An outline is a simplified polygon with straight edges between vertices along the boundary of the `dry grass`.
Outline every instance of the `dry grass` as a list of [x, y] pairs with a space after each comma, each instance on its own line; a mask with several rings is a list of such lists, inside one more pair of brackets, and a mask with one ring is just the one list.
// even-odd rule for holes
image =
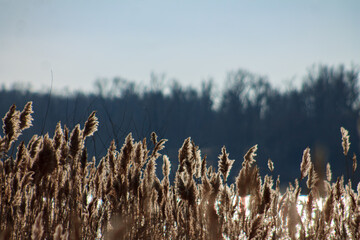
[[[319, 171], [311, 161], [310, 148], [305, 149], [299, 172], [300, 178], [289, 184], [284, 194], [280, 193], [280, 182], [278, 177], [275, 185], [272, 176], [261, 177], [255, 160], [257, 145], [251, 147], [245, 156], [235, 184], [228, 185], [227, 178], [234, 162], [230, 159], [225, 147], [221, 149], [218, 165], [219, 173], [206, 166], [206, 157], [202, 158], [200, 150], [190, 138], [186, 139], [179, 151], [179, 166], [177, 170], [174, 185], [170, 183], [170, 160], [159, 152], [165, 147], [165, 139], [158, 140], [155, 132], [151, 136], [152, 148], [148, 148], [146, 139], [135, 141], [130, 133], [126, 138], [125, 142], [120, 149], [112, 142], [106, 154], [96, 167], [95, 159], [89, 161], [85, 147], [86, 138], [90, 136], [97, 130], [98, 122], [94, 112], [90, 115], [83, 128], [78, 125], [71, 131], [59, 123], [52, 138], [47, 134], [43, 136], [33, 136], [29, 143], [19, 143], [16, 158], [8, 157], [7, 153], [24, 129], [31, 126], [32, 105], [30, 101], [21, 113], [13, 105], [3, 119], [3, 136], [0, 140], [0, 151], [2, 160], [0, 164], [0, 239], [360, 239], [360, 184], [354, 192], [350, 181], [345, 184], [342, 177], [331, 183], [331, 165], [327, 165], [326, 174]], [[348, 156], [350, 144], [348, 132], [341, 127], [344, 156]], [[307, 198], [300, 197], [299, 181], [306, 181], [309, 192]], [[155, 173], [158, 162], [162, 162], [163, 178], [159, 179]], [[270, 170], [274, 170], [274, 163], [269, 159], [268, 164]], [[353, 171], [356, 171], [356, 156], [353, 155]]]

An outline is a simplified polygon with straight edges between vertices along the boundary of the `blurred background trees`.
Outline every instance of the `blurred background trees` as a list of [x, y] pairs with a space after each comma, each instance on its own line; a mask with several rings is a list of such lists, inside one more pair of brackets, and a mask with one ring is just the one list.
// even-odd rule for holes
[[[141, 88], [134, 83], [121, 78], [111, 80], [99, 79], [94, 83], [94, 93], [87, 94], [79, 92], [65, 95], [53, 94], [42, 94], [21, 88], [0, 89], [0, 114], [4, 115], [14, 102], [21, 109], [27, 101], [33, 101], [34, 115], [34, 126], [26, 131], [22, 139], [28, 141], [33, 134], [49, 133], [51, 137], [58, 121], [72, 129], [77, 123], [83, 124], [91, 111], [96, 110], [100, 123], [99, 130], [87, 144], [90, 156], [96, 156], [98, 161], [106, 152], [113, 138], [120, 149], [126, 135], [131, 131], [135, 139], [149, 138], [151, 132], [155, 131], [160, 137], [168, 139], [165, 150], [173, 164], [178, 164], [177, 155], [184, 139], [190, 136], [207, 157], [207, 162], [217, 168], [217, 158], [223, 145], [227, 147], [231, 159], [236, 159], [228, 180], [232, 182], [240, 169], [243, 156], [249, 148], [255, 144], [259, 145], [257, 160], [262, 174], [270, 174], [266, 166], [268, 158], [272, 159], [275, 165], [274, 176], [280, 175], [282, 184], [300, 176], [299, 167], [303, 151], [309, 145], [314, 161], [318, 161], [321, 166], [330, 161], [334, 178], [346, 173], [345, 159], [342, 153], [340, 127], [346, 128], [350, 132], [351, 152], [360, 153], [358, 128], [359, 114], [359, 72], [356, 68], [348, 69], [344, 67], [315, 66], [304, 79], [302, 87], [298, 89], [293, 88], [283, 91], [274, 88], [267, 79], [244, 70], [229, 73], [223, 88], [220, 92], [212, 80], [204, 81], [199, 89], [182, 86], [177, 80], [166, 84], [164, 75], [151, 75], [151, 86]], [[358, 182], [360, 178], [355, 174], [353, 180]]]

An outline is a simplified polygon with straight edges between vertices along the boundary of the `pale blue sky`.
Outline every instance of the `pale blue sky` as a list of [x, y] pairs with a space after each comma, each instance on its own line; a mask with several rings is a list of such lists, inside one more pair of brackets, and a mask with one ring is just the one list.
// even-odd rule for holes
[[176, 78], [185, 85], [199, 86], [201, 81], [210, 77], [221, 87], [229, 71], [242, 68], [258, 74], [267, 76], [275, 86], [281, 86], [292, 79], [295, 85], [299, 85], [308, 68], [315, 63], [335, 65], [342, 63], [349, 67], [353, 64], [360, 64], [360, 0], [313, 0], [291, 1], [285, 0], [207, 1], [122, 1], [68, 0], [56, 1], [48, 0], [36, 1], [0, 0], [0, 83], [10, 87], [13, 82], [31, 82], [35, 89], [47, 89], [50, 85], [52, 69], [54, 76], [54, 89], [61, 89], [67, 86], [71, 89], [91, 90], [96, 78], [112, 78], [118, 76], [146, 84], [149, 82], [151, 72], [166, 74], [166, 79]]

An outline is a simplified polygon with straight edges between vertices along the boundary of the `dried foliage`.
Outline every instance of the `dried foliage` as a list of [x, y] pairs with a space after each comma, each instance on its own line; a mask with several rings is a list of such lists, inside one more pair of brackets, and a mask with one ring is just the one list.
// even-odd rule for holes
[[[110, 145], [106, 155], [96, 165], [96, 158], [89, 161], [84, 141], [97, 130], [98, 123], [94, 111], [89, 117], [82, 130], [78, 124], [72, 131], [58, 123], [53, 138], [48, 135], [33, 137], [27, 145], [23, 141], [18, 145], [15, 159], [7, 154], [8, 150], [24, 129], [31, 127], [31, 103], [28, 103], [20, 114], [13, 105], [3, 119], [3, 136], [0, 141], [1, 160], [0, 165], [0, 239], [198, 239], [360, 239], [360, 184], [357, 184], [357, 191], [353, 191], [350, 180], [346, 185], [342, 176], [335, 183], [331, 183], [331, 171], [329, 163], [326, 169], [326, 181], [311, 161], [309, 148], [305, 149], [300, 167], [301, 180], [307, 176], [307, 184], [309, 192], [306, 198], [300, 196], [301, 190], [298, 179], [288, 185], [285, 192], [280, 192], [279, 176], [274, 187], [272, 176], [261, 177], [255, 160], [257, 145], [253, 146], [246, 154], [235, 183], [228, 185], [227, 178], [235, 160], [229, 160], [225, 147], [222, 148], [218, 163], [219, 171], [206, 166], [206, 158], [201, 158], [201, 151], [190, 138], [186, 138], [179, 152], [179, 166], [175, 173], [175, 183], [170, 182], [170, 160], [159, 152], [165, 147], [165, 139], [158, 140], [155, 133], [151, 133], [152, 151], [147, 149], [146, 139], [135, 141], [130, 133], [119, 150], [113, 141]], [[162, 160], [163, 179], [159, 179], [156, 173], [157, 163]], [[342, 130], [344, 151], [348, 151], [348, 133]], [[273, 161], [269, 160], [268, 165], [271, 172], [274, 168]], [[352, 170], [356, 171], [356, 158], [354, 154]]]

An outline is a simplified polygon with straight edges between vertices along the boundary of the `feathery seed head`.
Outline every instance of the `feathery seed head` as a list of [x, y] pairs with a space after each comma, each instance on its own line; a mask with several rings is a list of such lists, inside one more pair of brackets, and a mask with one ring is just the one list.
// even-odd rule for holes
[[170, 173], [171, 164], [167, 155], [163, 155], [163, 169], [162, 167], [164, 177], [169, 177]]
[[161, 139], [160, 141], [156, 142], [155, 146], [151, 155], [151, 157], [154, 157], [156, 159], [162, 155], [158, 152], [161, 151], [163, 148], [164, 150], [165, 144], [167, 141], [167, 139]]
[[246, 167], [250, 167], [252, 163], [256, 162], [257, 161], [253, 158], [256, 156], [256, 152], [258, 148], [258, 145], [257, 144], [255, 145], [249, 149], [247, 153], [245, 154], [243, 164], [242, 162], [243, 167], [248, 166]]
[[157, 143], [157, 134], [154, 132], [152, 132], [151, 135], [151, 140], [154, 145], [154, 147]]
[[91, 136], [97, 131], [99, 122], [98, 123], [98, 118], [95, 116], [96, 112], [97, 111], [93, 111], [90, 115], [85, 123], [84, 129], [83, 130], [83, 134], [84, 138]]
[[31, 115], [33, 113], [32, 106], [32, 102], [30, 101], [25, 105], [23, 110], [20, 114], [20, 126], [19, 124], [20, 130], [23, 130], [28, 128], [32, 126], [32, 121], [33, 119]]
[[35, 136], [34, 134], [28, 144], [27, 149], [28, 147], [29, 153], [31, 158], [34, 158], [36, 154], [37, 154], [40, 149], [41, 141], [42, 143], [42, 138], [35, 134]]
[[342, 144], [343, 150], [344, 155], [347, 156], [350, 146], [349, 137], [348, 131], [345, 128], [341, 127], [342, 140]]
[[138, 165], [138, 166], [142, 166], [143, 157], [144, 153], [142, 148], [142, 144], [141, 142], [137, 142], [135, 145], [134, 156], [134, 163]]
[[204, 175], [205, 177], [207, 169], [206, 164], [206, 158], [207, 156], [205, 155], [202, 160], [201, 163], [201, 170], [200, 174], [202, 178]]
[[72, 132], [70, 136], [70, 155], [74, 158], [82, 149], [84, 144], [83, 142], [83, 138], [82, 133], [80, 129], [80, 126], [81, 125], [77, 124]]
[[274, 168], [274, 165], [271, 159], [269, 157], [268, 162], [268, 167], [271, 172], [273, 172]]
[[134, 148], [132, 134], [130, 133], [126, 136], [125, 142], [121, 149], [120, 154], [120, 170], [122, 174], [125, 174], [127, 171], [128, 166], [132, 158]]
[[311, 189], [315, 186], [318, 181], [319, 180], [318, 175], [315, 170], [313, 165], [312, 163], [309, 169], [307, 184], [307, 186], [310, 190]]
[[302, 161], [300, 165], [301, 177], [300, 179], [302, 179], [308, 175], [311, 164], [310, 148], [308, 147], [304, 150], [303, 154]]
[[3, 132], [5, 136], [7, 139], [7, 149], [5, 150], [9, 150], [10, 147], [12, 142], [16, 140], [20, 134], [20, 122], [19, 118], [20, 112], [16, 110], [16, 106], [12, 105], [7, 113], [3, 119]]
[[70, 132], [69, 128], [65, 125], [64, 126], [64, 130], [63, 134], [65, 142], [68, 142], [69, 140], [69, 132]]
[[53, 172], [57, 166], [57, 161], [52, 141], [49, 137], [47, 133], [42, 141], [42, 145], [40, 150], [37, 154], [32, 165], [32, 171], [36, 172], [35, 173], [34, 179], [35, 178], [37, 182], [42, 178]]
[[222, 182], [221, 180], [220, 173], [217, 173], [213, 175], [210, 180], [211, 187], [211, 191], [213, 195], [213, 196], [217, 196], [217, 195], [220, 191], [222, 186]]
[[200, 178], [201, 176], [201, 152], [198, 145], [197, 147], [194, 142], [195, 141], [192, 141], [192, 145], [191, 149], [192, 153], [192, 166], [193, 170], [191, 170], [195, 173], [195, 177]]
[[53, 139], [54, 145], [54, 147], [56, 150], [59, 149], [62, 144], [63, 138], [64, 138], [63, 133], [63, 131], [61, 127], [61, 122], [58, 122], [56, 126], [56, 127]]
[[179, 151], [179, 160], [180, 164], [184, 163], [185, 160], [191, 156], [191, 139], [189, 136], [184, 142], [182, 146]]
[[191, 139], [189, 136], [184, 142], [182, 146], [179, 150], [179, 156], [178, 154], [179, 164], [179, 171], [181, 172], [185, 170], [184, 168], [187, 160], [188, 162], [191, 158]]
[[179, 174], [177, 174], [176, 181], [176, 185], [177, 193], [183, 201], [188, 201], [191, 206], [194, 206], [196, 199], [197, 193], [195, 183], [192, 177], [188, 176], [185, 181], [184, 177], [189, 173], [184, 172]]
[[22, 159], [27, 157], [27, 149], [23, 140], [18, 147], [18, 150], [16, 156], [17, 154], [16, 159], [16, 164], [19, 164]]
[[328, 182], [331, 182], [332, 177], [332, 173], [330, 165], [330, 163], [327, 163], [326, 168], [326, 177]]
[[219, 158], [218, 165], [219, 172], [221, 173], [224, 179], [224, 182], [226, 182], [231, 168], [234, 162], [234, 160], [230, 160], [229, 157], [229, 153], [226, 152], [226, 150], [225, 146], [223, 146], [221, 151], [223, 152], [217, 157]]
[[353, 159], [352, 157], [353, 163], [352, 165], [353, 173], [356, 171], [357, 167], [357, 159], [355, 153], [353, 153]]

